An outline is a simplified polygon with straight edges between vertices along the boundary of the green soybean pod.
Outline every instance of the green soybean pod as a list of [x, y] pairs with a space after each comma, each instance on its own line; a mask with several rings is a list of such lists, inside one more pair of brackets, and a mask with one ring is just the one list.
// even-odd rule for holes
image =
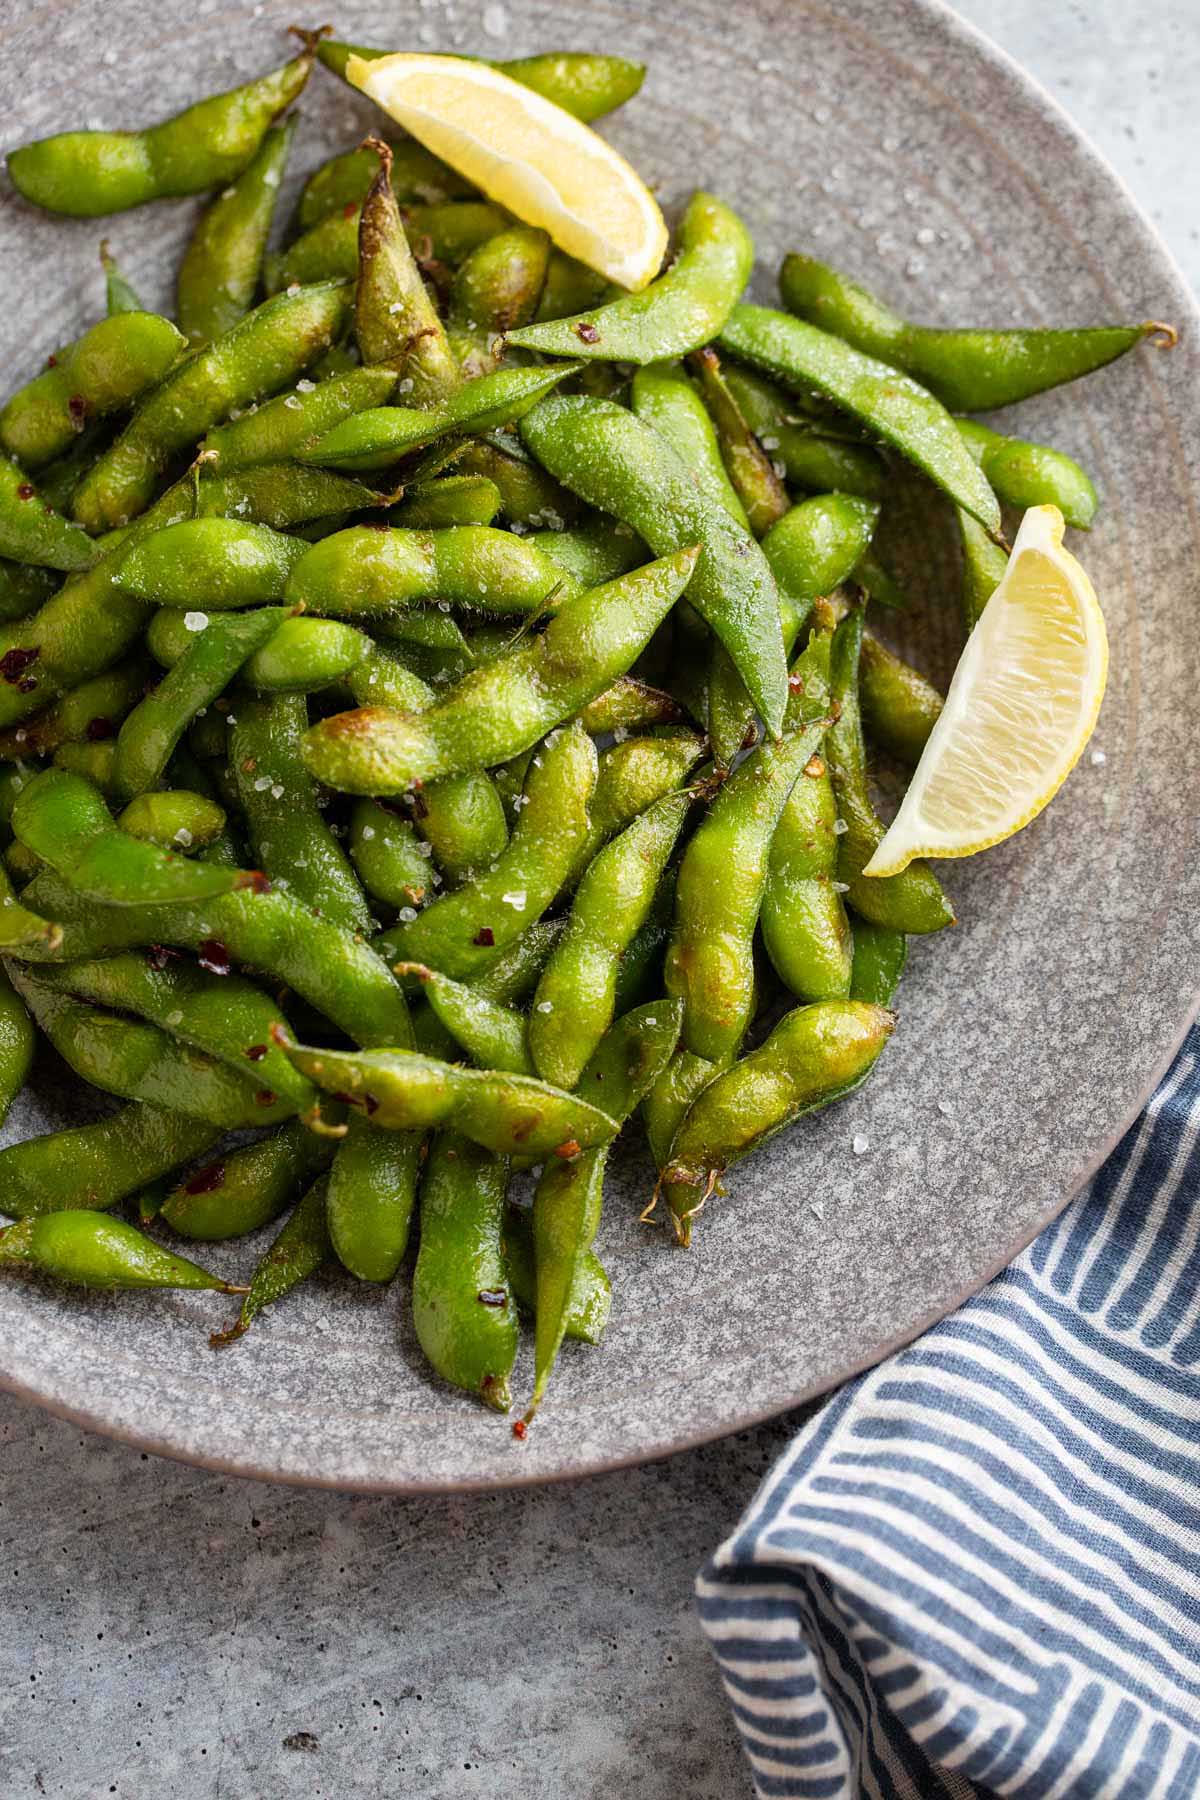
[[276, 1037], [298, 1068], [343, 1102], [366, 1114], [375, 1129], [410, 1131], [443, 1127], [460, 1132], [485, 1148], [504, 1155], [542, 1156], [558, 1151], [568, 1143], [585, 1149], [611, 1141], [618, 1124], [598, 1107], [534, 1079], [501, 1071], [470, 1068], [402, 1049], [346, 1052], [289, 1044], [279, 1030]]
[[35, 1031], [26, 1008], [6, 974], [0, 971], [0, 1124], [5, 1119], [13, 1101], [27, 1080], [32, 1062], [35, 1040]]
[[143, 695], [151, 667], [139, 656], [120, 667], [111, 669], [80, 684], [37, 713], [25, 725], [0, 734], [0, 757], [21, 761], [53, 752], [60, 744], [74, 741], [103, 742], [113, 736], [120, 722]]
[[199, 902], [240, 888], [262, 885], [253, 876], [186, 862], [183, 858], [132, 837], [114, 824], [101, 796], [88, 781], [59, 767], [39, 773], [16, 797], [11, 821], [16, 836], [83, 894], [111, 905], [136, 907], [170, 901]]
[[196, 1241], [221, 1241], [247, 1234], [272, 1222], [331, 1161], [335, 1140], [313, 1133], [302, 1120], [290, 1120], [276, 1131], [254, 1143], [230, 1151], [192, 1171], [165, 1196], [158, 1214], [177, 1234]]
[[492, 480], [501, 494], [501, 513], [511, 524], [529, 529], [546, 528], [556, 530], [578, 518], [582, 509], [575, 495], [538, 465], [523, 449], [519, 441], [508, 434], [495, 433], [485, 438], [469, 442], [455, 457], [456, 469]]
[[973, 420], [957, 420], [960, 435], [978, 462], [999, 500], [1005, 505], [1024, 511], [1031, 506], [1056, 504], [1068, 524], [1085, 531], [1092, 525], [1099, 503], [1095, 487], [1085, 470], [1071, 456], [1050, 447], [1001, 434]]
[[201, 850], [222, 836], [226, 822], [225, 810], [207, 795], [183, 789], [173, 789], [139, 794], [126, 805], [118, 817], [119, 828], [134, 837], [186, 855]]
[[864, 727], [869, 737], [881, 749], [909, 767], [915, 767], [945, 702], [935, 686], [864, 630], [859, 673], [859, 694]]
[[496, 484], [485, 476], [458, 475], [417, 483], [406, 489], [403, 499], [389, 510], [388, 520], [391, 525], [409, 529], [438, 529], [463, 525], [491, 526], [501, 508], [501, 494]]
[[940, 402], [917, 382], [803, 320], [762, 306], [743, 304], [735, 307], [719, 336], [719, 347], [799, 391], [815, 391], [829, 398], [883, 442], [892, 446], [991, 532], [1000, 529], [1000, 511], [996, 499], [958, 433], [953, 420]]
[[1147, 338], [1169, 347], [1176, 339], [1173, 329], [1154, 322], [1129, 326], [1042, 330], [934, 329], [913, 324], [890, 310], [867, 289], [811, 257], [794, 254], [785, 257], [779, 280], [785, 306], [868, 354], [914, 376], [954, 410], [965, 412], [991, 411], [1075, 379], [1109, 363]]
[[[562, 567], [583, 588], [600, 586], [631, 570], [646, 559], [647, 548], [632, 529], [601, 515], [594, 515], [570, 528], [536, 531], [527, 540]], [[644, 377], [647, 383], [655, 383], [658, 372], [653, 364], [635, 376], [635, 384]]]
[[968, 632], [973, 629], [992, 594], [1003, 580], [1008, 564], [1008, 551], [992, 540], [973, 518], [959, 508], [957, 516], [963, 555], [961, 602], [964, 623]]
[[100, 261], [105, 276], [107, 316], [112, 317], [124, 313], [145, 311], [142, 301], [111, 253], [108, 240], [104, 238], [100, 245]]
[[884, 828], [874, 811], [867, 786], [865, 753], [862, 734], [858, 678], [863, 626], [862, 606], [855, 606], [836, 627], [831, 654], [831, 697], [838, 710], [824, 749], [833, 777], [840, 816], [846, 827], [838, 841], [838, 875], [846, 890], [847, 904], [870, 921], [910, 935], [934, 932], [954, 923], [954, 910], [927, 862], [913, 861], [900, 875], [867, 879], [861, 871], [882, 837]]
[[66, 994], [100, 1008], [146, 1020], [181, 1042], [231, 1067], [260, 1092], [266, 1090], [287, 1100], [292, 1111], [310, 1108], [317, 1098], [313, 1085], [299, 1076], [271, 1039], [271, 1030], [280, 1015], [278, 1002], [241, 976], [213, 974], [181, 959], [129, 953], [108, 958], [40, 968], [36, 979], [45, 990]]
[[256, 154], [243, 171], [222, 191], [203, 214], [189, 242], [176, 281], [176, 308], [181, 327], [189, 343], [196, 347], [223, 334], [250, 310], [259, 285], [268, 237], [296, 123], [295, 115], [267, 131]]
[[[653, 806], [679, 788], [704, 755], [705, 741], [700, 735], [683, 729], [655, 736], [627, 737], [612, 744], [599, 753], [597, 783], [590, 802], [587, 834], [571, 866], [564, 889], [576, 886], [605, 844]], [[590, 731], [590, 722], [582, 715], [580, 721]]]
[[[587, 123], [615, 109], [638, 92], [645, 75], [645, 66], [621, 58], [595, 53], [572, 53], [558, 52], [493, 62], [492, 66]], [[352, 55], [370, 61], [392, 52], [333, 40], [323, 40], [316, 52], [321, 63], [345, 79], [347, 63]]]
[[122, 434], [85, 476], [74, 496], [74, 516], [92, 532], [127, 524], [149, 505], [159, 478], [175, 456], [190, 449], [212, 427], [235, 411], [288, 385], [337, 337], [349, 311], [350, 293], [346, 283], [329, 282], [275, 296], [250, 312], [226, 333], [176, 366], [140, 405]]
[[879, 455], [868, 445], [834, 435], [835, 422], [806, 416], [795, 403], [757, 373], [730, 362], [723, 369], [726, 384], [763, 449], [782, 467], [783, 475], [791, 487], [818, 493], [842, 492], [869, 500], [881, 500], [887, 474]]
[[685, 1247], [690, 1241], [692, 1220], [717, 1188], [725, 1169], [799, 1117], [844, 1097], [866, 1078], [895, 1027], [892, 1015], [882, 1008], [846, 999], [831, 999], [788, 1012], [759, 1048], [717, 1075], [699, 1093], [677, 1129], [664, 1175], [676, 1239]]
[[217, 1127], [157, 1105], [132, 1104], [92, 1124], [30, 1138], [0, 1149], [0, 1212], [19, 1219], [57, 1210], [86, 1208], [105, 1209], [210, 1148], [219, 1135]]
[[724, 467], [745, 512], [750, 531], [759, 539], [787, 512], [790, 502], [784, 483], [773, 462], [758, 441], [724, 375], [720, 360], [710, 345], [694, 353], [689, 362], [696, 368], [703, 400], [713, 420]]
[[[524, 1417], [527, 1424], [539, 1408], [570, 1317], [578, 1302], [581, 1282], [599, 1222], [607, 1151], [604, 1147], [549, 1161], [538, 1182], [532, 1209], [532, 1233], [536, 1276], [535, 1385]], [[580, 1077], [580, 1091], [604, 1100], [615, 1118], [625, 1120], [663, 1071], [678, 1040], [683, 1007], [663, 999], [624, 1017], [605, 1035]]]
[[390, 908], [415, 907], [427, 896], [432, 881], [431, 854], [427, 844], [423, 852], [412, 820], [397, 803], [361, 798], [355, 802], [350, 820], [349, 855], [363, 887], [370, 896]]
[[587, 831], [588, 808], [598, 776], [595, 746], [579, 725], [570, 726], [555, 734], [533, 759], [524, 790], [524, 803], [510, 841], [493, 864], [378, 940], [377, 946], [389, 960], [420, 961], [458, 979], [469, 979], [483, 970], [551, 905]]
[[112, 955], [124, 950], [163, 945], [199, 951], [207, 963], [220, 969], [239, 962], [290, 988], [358, 1043], [406, 1044], [410, 1030], [403, 992], [385, 963], [360, 936], [321, 917], [282, 890], [263, 892], [259, 883], [196, 905], [105, 906], [89, 899], [49, 870], [42, 870], [23, 898], [27, 906], [50, 907], [57, 934], [52, 941], [20, 948], [25, 960], [64, 961]]
[[[564, 1332], [565, 1339], [599, 1345], [611, 1310], [611, 1282], [595, 1252], [590, 1250], [585, 1253], [571, 1294]], [[536, 1283], [530, 1209], [510, 1204], [504, 1213], [503, 1244], [510, 1288], [520, 1308], [531, 1314], [536, 1311]]]
[[420, 1174], [423, 1132], [379, 1132], [360, 1116], [352, 1113], [345, 1136], [338, 1145], [330, 1171], [327, 1195], [327, 1222], [334, 1251], [345, 1268], [360, 1280], [388, 1282], [395, 1274], [405, 1254]]
[[613, 403], [582, 396], [554, 395], [540, 402], [520, 423], [520, 436], [540, 462], [586, 500], [630, 524], [659, 556], [700, 541], [704, 548], [687, 591], [689, 601], [723, 641], [769, 731], [779, 732], [786, 703], [787, 669], [780, 638], [778, 597], [768, 564], [753, 539], [692, 481], [687, 466], [653, 428]]
[[296, 616], [285, 618], [257, 651], [246, 660], [240, 676], [250, 688], [267, 693], [303, 694], [317, 692], [339, 682], [375, 653], [375, 646], [367, 635], [340, 621]]
[[65, 518], [43, 497], [16, 462], [0, 455], [0, 555], [12, 561], [71, 573], [89, 569], [97, 560], [100, 552], [85, 530]]
[[221, 611], [273, 603], [282, 598], [291, 572], [310, 549], [306, 543], [262, 525], [225, 517], [200, 517], [168, 525], [141, 539], [122, 561], [116, 579], [126, 591], [159, 604]]
[[410, 247], [391, 186], [392, 151], [381, 139], [370, 139], [367, 144], [378, 156], [380, 166], [363, 203], [358, 235], [358, 281], [355, 305], [355, 333], [364, 364], [388, 363], [412, 381], [412, 404], [419, 406], [433, 403], [459, 386], [460, 375], [436, 309], [429, 297]]
[[682, 790], [659, 799], [599, 853], [580, 881], [566, 931], [543, 973], [532, 1003], [527, 1031], [529, 1047], [538, 1074], [555, 1085], [572, 1089], [614, 1018], [620, 966], [628, 946], [649, 915], [658, 886], [690, 810], [694, 796]]
[[700, 551], [693, 545], [561, 604], [543, 633], [526, 637], [510, 654], [478, 666], [427, 711], [406, 714], [373, 707], [324, 719], [310, 729], [302, 747], [306, 764], [317, 778], [342, 791], [380, 795], [401, 793], [420, 783], [509, 760], [597, 696], [630, 667], [693, 574]]
[[315, 785], [299, 759], [299, 746], [309, 721], [303, 695], [278, 694], [265, 701], [240, 700], [230, 743], [230, 760], [255, 855], [271, 879], [282, 884], [319, 913], [351, 931], [369, 932], [372, 920], [352, 864], [320, 812]]
[[528, 1049], [526, 1020], [520, 1012], [481, 993], [477, 987], [456, 981], [420, 963], [399, 963], [394, 971], [401, 976], [415, 976], [420, 982], [424, 998], [453, 1041], [479, 1066], [532, 1076], [539, 1074]]
[[170, 321], [148, 312], [126, 312], [100, 321], [69, 346], [54, 353], [48, 367], [17, 391], [0, 410], [0, 448], [28, 469], [40, 469], [69, 450], [89, 422], [126, 408], [164, 377], [178, 357], [185, 340]]
[[551, 245], [546, 232], [517, 223], [474, 249], [458, 269], [450, 295], [449, 332], [451, 346], [467, 377], [477, 376], [498, 368], [503, 355], [503, 333], [531, 322], [545, 281]]
[[74, 1072], [103, 1091], [187, 1114], [215, 1127], [232, 1130], [276, 1122], [295, 1109], [269, 1090], [260, 1089], [224, 1064], [177, 1042], [157, 1027], [96, 1009], [52, 988], [26, 968], [9, 963], [8, 974], [39, 1027]]
[[63, 1210], [25, 1219], [0, 1231], [0, 1267], [23, 1267], [68, 1283], [94, 1289], [180, 1288], [216, 1290], [227, 1293], [244, 1291], [161, 1246], [122, 1220], [109, 1218], [90, 1210], [74, 1211]]
[[675, 925], [665, 964], [666, 992], [685, 1001], [683, 1040], [686, 1050], [718, 1064], [734, 1055], [752, 1015], [754, 982], [752, 948], [767, 879], [769, 847], [788, 796], [820, 743], [828, 720], [819, 717], [819, 703], [798, 692], [789, 708], [794, 728], [777, 743], [760, 745], [724, 783], [683, 854], [677, 883]]
[[[760, 918], [763, 942], [780, 979], [799, 999], [813, 1001], [846, 996], [851, 983], [852, 937], [845, 909], [835, 882], [838, 864], [838, 807], [825, 758], [815, 753], [801, 772], [784, 807], [772, 839]], [[828, 638], [823, 646], [828, 667]]]
[[692, 196], [679, 224], [676, 255], [668, 271], [639, 292], [626, 295], [573, 317], [533, 324], [509, 332], [509, 342], [517, 347], [547, 354], [643, 364], [682, 355], [706, 344], [717, 334], [746, 286], [753, 266], [753, 243], [739, 216], [714, 196], [700, 191]]
[[304, 378], [292, 389], [207, 432], [201, 447], [207, 466], [225, 475], [240, 469], [287, 461], [302, 446], [321, 436], [357, 412], [386, 404], [396, 384], [396, 371], [385, 364], [371, 368], [355, 368], [320, 381]]
[[853, 922], [853, 960], [849, 998], [885, 1007], [891, 1007], [907, 958], [907, 939], [903, 933], [856, 918]]
[[420, 1346], [438, 1374], [454, 1385], [474, 1393], [498, 1411], [507, 1411], [511, 1403], [509, 1379], [518, 1343], [517, 1308], [509, 1287], [502, 1237], [509, 1170], [504, 1160], [454, 1132], [441, 1132], [433, 1141], [420, 1190], [420, 1246], [413, 1280], [412, 1313]]
[[471, 985], [476, 993], [499, 1003], [514, 1005], [526, 998], [533, 990], [543, 968], [565, 928], [565, 919], [539, 920], [526, 928], [514, 942], [501, 951], [487, 967], [472, 979]]
[[39, 140], [8, 154], [8, 168], [12, 180], [24, 197], [51, 211], [87, 218], [120, 211], [154, 200], [198, 193], [234, 179], [253, 157], [273, 119], [296, 98], [308, 78], [316, 43], [309, 37], [301, 54], [282, 68], [245, 85], [208, 98], [155, 126], [136, 132], [74, 131]]
[[157, 786], [178, 744], [195, 716], [219, 697], [243, 663], [277, 631], [285, 616], [280, 608], [264, 608], [249, 614], [231, 614], [207, 621], [203, 629], [194, 632], [180, 613], [164, 615], [178, 619], [189, 644], [163, 679], [126, 718], [117, 737], [113, 781], [119, 796], [128, 800]]
[[301, 1282], [317, 1272], [328, 1259], [331, 1249], [326, 1214], [326, 1177], [320, 1176], [301, 1199], [257, 1267], [237, 1319], [226, 1331], [212, 1334], [209, 1341], [213, 1348], [225, 1347], [241, 1336], [264, 1307], [274, 1303]]
[[635, 372], [629, 396], [634, 413], [654, 427], [690, 466], [694, 477], [743, 529], [749, 530], [751, 525], [740, 497], [729, 476], [710, 412], [692, 380], [678, 363], [646, 364]]

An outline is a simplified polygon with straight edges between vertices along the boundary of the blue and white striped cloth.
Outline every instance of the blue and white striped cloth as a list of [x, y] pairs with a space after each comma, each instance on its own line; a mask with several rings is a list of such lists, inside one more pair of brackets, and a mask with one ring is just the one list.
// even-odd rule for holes
[[1024, 1800], [1189, 1800], [1200, 1791], [1200, 1031], [1195, 1027], [1153, 1101], [1087, 1189], [1008, 1271], [908, 1349], [849, 1385], [809, 1422], [697, 1581], [700, 1610], [761, 1794], [818, 1800], [1017, 1796]]

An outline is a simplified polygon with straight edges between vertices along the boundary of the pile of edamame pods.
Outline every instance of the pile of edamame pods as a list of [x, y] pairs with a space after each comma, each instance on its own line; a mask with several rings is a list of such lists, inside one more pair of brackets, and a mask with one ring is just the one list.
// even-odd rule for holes
[[[565, 1337], [597, 1343], [609, 1310], [609, 1279], [594, 1251], [608, 1151], [636, 1113], [649, 1141], [646, 1217], [683, 1246], [737, 1158], [865, 1080], [888, 1040], [907, 938], [953, 924], [952, 906], [928, 864], [879, 880], [861, 873], [881, 837], [864, 743], [911, 767], [938, 716], [939, 693], [872, 635], [866, 606], [905, 603], [872, 538], [899, 469], [943, 498], [961, 532], [962, 610], [968, 630], [1004, 573], [1003, 511], [1049, 501], [1086, 529], [1098, 504], [1088, 475], [1066, 455], [967, 419], [1097, 369], [1162, 329], [934, 330], [910, 323], [852, 281], [798, 252], [783, 262], [780, 310], [743, 302], [754, 246], [729, 203], [701, 191], [683, 208], [668, 269], [639, 294], [624, 294], [483, 197], [414, 140], [369, 138], [311, 173], [282, 232], [274, 215], [296, 122], [284, 116], [318, 59], [339, 75], [350, 47], [312, 37], [283, 68], [141, 132], [69, 132], [12, 153], [11, 180], [40, 207], [87, 218], [186, 194], [210, 194], [179, 271], [175, 321], [145, 311], [106, 249], [107, 311], [0, 409], [0, 813], [7, 832], [0, 925], [0, 1101], [6, 1109], [26, 1080], [38, 1030], [78, 1075], [122, 1104], [103, 1119], [0, 1151], [0, 1263], [92, 1287], [208, 1287], [242, 1296], [222, 1344], [332, 1257], [364, 1282], [391, 1282], [417, 1237], [410, 1301], [419, 1341], [438, 1375], [506, 1411], [522, 1312], [535, 1321], [534, 1411]], [[635, 95], [643, 70], [604, 54], [535, 56], [498, 67], [587, 122]], [[242, 1288], [222, 1282], [166, 1243], [235, 1238], [287, 1218]], [[509, 1201], [510, 1176], [535, 1170], [532, 1206]]]

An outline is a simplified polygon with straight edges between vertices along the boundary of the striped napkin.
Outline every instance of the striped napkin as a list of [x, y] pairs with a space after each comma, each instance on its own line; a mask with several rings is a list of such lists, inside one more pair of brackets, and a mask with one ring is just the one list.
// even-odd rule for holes
[[1200, 1793], [1200, 1027], [1192, 1030], [1166, 1081], [1089, 1187], [1005, 1273], [916, 1343], [843, 1389], [808, 1423], [697, 1581], [700, 1615], [720, 1667], [760, 1795], [839, 1800], [1019, 1795], [1023, 1799], [1189, 1800]]

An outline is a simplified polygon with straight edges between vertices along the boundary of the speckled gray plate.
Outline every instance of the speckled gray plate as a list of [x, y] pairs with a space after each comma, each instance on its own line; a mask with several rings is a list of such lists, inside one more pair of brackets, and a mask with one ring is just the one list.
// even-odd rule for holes
[[[1110, 1149], [1169, 1058], [1195, 1005], [1200, 872], [1196, 851], [1196, 669], [1200, 660], [1200, 569], [1194, 496], [1200, 392], [1193, 303], [1156, 237], [1119, 185], [1039, 89], [938, 5], [912, 0], [609, 3], [373, 5], [341, 0], [336, 23], [346, 38], [504, 55], [564, 46], [602, 46], [650, 63], [644, 93], [606, 128], [673, 207], [699, 182], [737, 203], [754, 229], [763, 265], [762, 296], [786, 247], [814, 247], [934, 322], [1057, 323], [1171, 317], [1185, 332], [1170, 358], [1146, 349], [1106, 373], [1021, 409], [1022, 427], [1082, 456], [1105, 500], [1101, 523], [1082, 547], [1108, 615], [1113, 665], [1095, 746], [1049, 813], [1012, 843], [946, 875], [963, 922], [942, 940], [914, 946], [896, 1038], [872, 1082], [850, 1101], [783, 1138], [738, 1174], [734, 1199], [709, 1207], [688, 1256], [636, 1221], [651, 1175], [636, 1149], [614, 1170], [601, 1242], [617, 1296], [602, 1350], [567, 1349], [538, 1429], [519, 1446], [501, 1421], [427, 1376], [412, 1340], [402, 1282], [382, 1293], [329, 1276], [293, 1296], [235, 1349], [214, 1355], [205, 1334], [224, 1307], [203, 1296], [85, 1300], [18, 1282], [0, 1287], [0, 1379], [62, 1414], [150, 1448], [246, 1474], [393, 1491], [510, 1484], [615, 1467], [735, 1429], [832, 1385], [951, 1308], [1033, 1236]], [[84, 0], [23, 8], [0, 43], [0, 115], [9, 144], [72, 124], [150, 119], [278, 60], [294, 0], [256, 6]], [[145, 295], [160, 305], [195, 211], [188, 202], [94, 224], [40, 219], [6, 191], [0, 216], [5, 389], [94, 317], [101, 298], [94, 246], [103, 229]], [[371, 110], [319, 70], [303, 100], [294, 176], [359, 136]], [[79, 1101], [44, 1072], [7, 1127], [15, 1136], [78, 1116]], [[944, 674], [952, 639], [951, 612], [933, 616], [923, 655]], [[221, 1269], [247, 1269], [252, 1248], [214, 1250]]]

